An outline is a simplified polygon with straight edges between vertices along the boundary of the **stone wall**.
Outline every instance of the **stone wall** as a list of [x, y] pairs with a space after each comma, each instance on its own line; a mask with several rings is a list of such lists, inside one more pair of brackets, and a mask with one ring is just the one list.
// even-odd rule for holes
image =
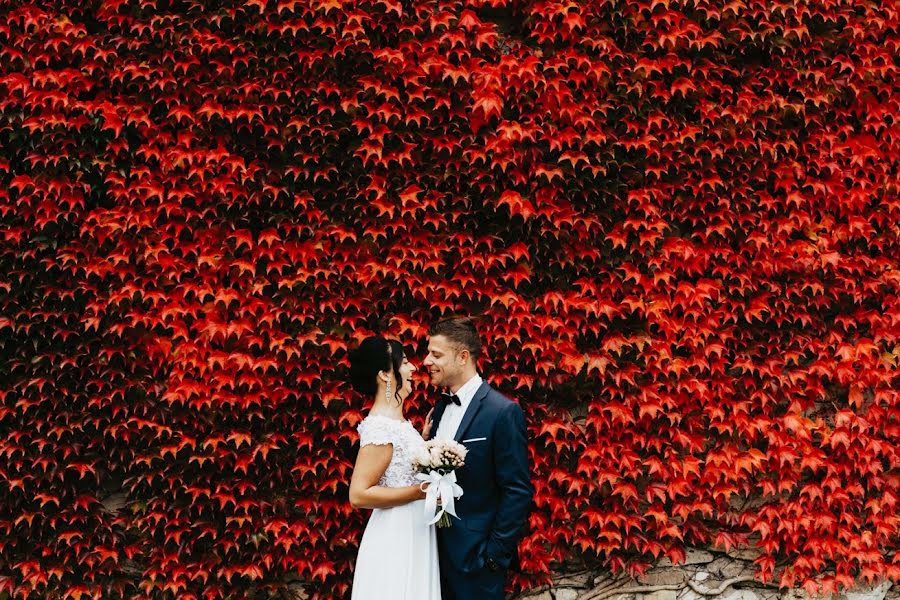
[[[775, 585], [762, 584], [754, 579], [753, 561], [757, 554], [747, 550], [725, 553], [697, 550], [688, 550], [685, 563], [675, 566], [667, 559], [663, 559], [643, 576], [635, 579], [625, 576], [613, 577], [607, 572], [593, 572], [585, 571], [556, 575], [552, 586], [527, 591], [512, 597], [508, 600], [900, 600], [900, 586], [892, 586], [888, 580], [872, 586], [858, 585], [851, 590], [823, 597], [812, 598], [801, 589], [781, 590]], [[281, 600], [308, 600], [314, 587], [297, 582], [292, 582], [288, 593], [282, 595]]]
[[[514, 600], [812, 600], [803, 590], [781, 590], [775, 585], [762, 584], [753, 578], [755, 553], [748, 551], [721, 553], [698, 550], [689, 550], [684, 564], [674, 566], [665, 558], [643, 576], [635, 579], [626, 576], [612, 577], [609, 573], [584, 571], [556, 576], [552, 586], [519, 594]], [[827, 596], [820, 600], [900, 600], [900, 589], [886, 581], [872, 586], [859, 585], [849, 591]]]

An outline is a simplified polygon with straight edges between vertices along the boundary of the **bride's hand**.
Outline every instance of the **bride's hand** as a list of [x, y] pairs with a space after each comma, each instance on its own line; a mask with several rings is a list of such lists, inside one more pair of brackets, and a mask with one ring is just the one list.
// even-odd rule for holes
[[421, 435], [423, 439], [427, 439], [431, 432], [432, 422], [432, 416], [434, 411], [433, 407], [428, 413], [425, 419], [425, 423]]
[[[428, 488], [430, 487], [430, 483], [428, 482], [424, 482], [420, 484], [419, 489], [424, 493], [422, 494], [427, 493]], [[437, 505], [441, 507], [442, 504], [440, 496], [438, 496], [437, 499]]]

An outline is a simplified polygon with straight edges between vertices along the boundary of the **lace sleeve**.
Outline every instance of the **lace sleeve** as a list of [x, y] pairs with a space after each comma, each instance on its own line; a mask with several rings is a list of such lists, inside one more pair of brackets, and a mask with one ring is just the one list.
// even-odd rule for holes
[[367, 417], [358, 424], [357, 428], [360, 438], [360, 447], [370, 444], [381, 445], [394, 443], [394, 437], [395, 430], [389, 419], [384, 419]]

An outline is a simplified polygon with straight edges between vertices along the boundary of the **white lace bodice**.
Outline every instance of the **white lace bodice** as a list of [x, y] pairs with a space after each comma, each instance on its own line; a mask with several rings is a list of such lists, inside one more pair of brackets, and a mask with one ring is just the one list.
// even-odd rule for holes
[[424, 440], [409, 421], [402, 421], [379, 415], [368, 415], [356, 426], [360, 437], [360, 447], [370, 444], [393, 444], [393, 454], [390, 462], [379, 482], [380, 486], [395, 488], [418, 484], [415, 476], [416, 472], [413, 467], [412, 460], [416, 452], [424, 446]]

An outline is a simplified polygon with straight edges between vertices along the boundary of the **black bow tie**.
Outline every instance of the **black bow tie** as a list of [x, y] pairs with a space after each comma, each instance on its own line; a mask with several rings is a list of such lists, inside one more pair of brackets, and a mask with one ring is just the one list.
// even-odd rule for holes
[[455, 394], [442, 393], [440, 400], [443, 404], [449, 405], [451, 403], [458, 405], [456, 406], [461, 406], [461, 401], [457, 395]]

